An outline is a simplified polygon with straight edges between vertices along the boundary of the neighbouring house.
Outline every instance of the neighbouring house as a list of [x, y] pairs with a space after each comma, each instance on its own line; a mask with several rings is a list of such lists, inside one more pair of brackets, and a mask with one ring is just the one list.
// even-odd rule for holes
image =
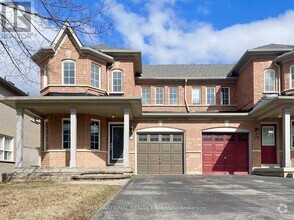
[[[7, 173], [13, 171], [15, 166], [15, 162], [18, 161], [16, 157], [16, 129], [17, 120], [16, 113], [15, 109], [8, 106], [0, 102], [0, 183], [2, 179], [2, 173]], [[24, 114], [23, 127], [24, 125], [23, 136], [23, 143], [22, 154], [23, 160], [22, 167], [40, 166], [40, 125], [33, 119], [29, 115]], [[28, 95], [19, 89], [11, 83], [0, 77], [0, 98], [5, 97], [17, 96], [22, 97], [28, 97]]]
[[294, 159], [293, 149], [294, 111], [294, 46], [273, 44], [247, 50], [235, 65], [210, 64], [196, 65], [142, 65], [141, 51], [131, 50], [103, 45], [89, 47], [82, 44], [70, 26], [66, 24], [60, 31], [51, 46], [42, 48], [32, 58], [41, 68], [41, 97], [18, 96], [1, 98], [2, 102], [16, 109], [18, 118], [16, 167], [22, 167], [24, 158], [22, 154], [25, 143], [21, 134], [30, 130], [23, 126], [23, 116], [25, 111], [35, 114], [42, 120], [41, 137], [41, 166], [45, 168], [69, 167], [74, 168], [94, 168], [110, 166], [121, 166], [133, 168], [135, 174], [247, 174], [263, 170], [271, 172], [276, 171], [284, 173], [291, 172]]

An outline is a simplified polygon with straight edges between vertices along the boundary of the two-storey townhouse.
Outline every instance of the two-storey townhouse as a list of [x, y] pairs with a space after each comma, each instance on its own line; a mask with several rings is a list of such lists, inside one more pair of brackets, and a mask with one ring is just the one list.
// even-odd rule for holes
[[[15, 166], [18, 159], [16, 156], [16, 132], [17, 128], [16, 125], [17, 121], [15, 109], [8, 106], [0, 102], [0, 183], [2, 180], [2, 174], [5, 173], [13, 172]], [[31, 115], [24, 114], [24, 118], [23, 123], [24, 123], [25, 131], [22, 135], [23, 135], [23, 150], [22, 154], [23, 156], [23, 160], [21, 166], [26, 168], [34, 166], [40, 166], [40, 126], [39, 122], [32, 119]], [[28, 95], [10, 82], [0, 77], [0, 97], [23, 96], [27, 97]]]
[[[62, 167], [95, 168], [109, 166], [118, 166], [131, 167], [136, 174], [186, 174], [203, 173], [234, 174], [249, 174], [262, 168], [273, 169], [279, 173], [292, 172], [294, 123], [292, 119], [294, 98], [291, 96], [294, 90], [294, 46], [271, 44], [246, 51], [235, 65], [142, 65], [141, 52], [102, 45], [91, 47], [84, 46], [67, 23], [61, 30], [50, 47], [42, 48], [32, 58], [41, 68], [41, 96], [33, 98], [29, 97], [10, 97], [0, 100], [17, 109], [19, 122], [23, 121], [24, 110], [34, 113], [42, 120], [42, 167]], [[18, 139], [17, 148], [23, 149], [21, 132], [24, 128], [20, 126], [17, 135]]]

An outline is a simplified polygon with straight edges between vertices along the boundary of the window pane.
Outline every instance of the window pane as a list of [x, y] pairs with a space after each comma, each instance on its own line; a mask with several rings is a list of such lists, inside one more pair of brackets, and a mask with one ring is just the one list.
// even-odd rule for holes
[[95, 149], [98, 150], [99, 148], [99, 122], [97, 121], [91, 121], [91, 149]]
[[154, 90], [156, 90], [156, 104], [161, 105], [165, 104], [164, 103], [164, 88], [162, 87], [158, 87]]
[[170, 134], [162, 134], [161, 139], [162, 142], [170, 142]]
[[118, 71], [114, 71], [116, 72], [113, 72], [113, 92], [122, 92], [122, 72]]
[[178, 103], [178, 88], [176, 87], [170, 87], [169, 90], [169, 104], [172, 105], [177, 105]]
[[235, 140], [235, 136], [233, 135], [226, 135], [226, 140], [230, 142], [236, 141]]
[[180, 134], [173, 134], [173, 142], [182, 142], [182, 135]]
[[95, 87], [99, 88], [100, 68], [98, 65], [92, 64], [91, 67], [91, 85]]
[[229, 88], [221, 88], [221, 104], [224, 105], [229, 105]]
[[158, 142], [159, 140], [159, 135], [157, 134], [150, 134], [150, 142]]
[[76, 73], [75, 67], [75, 63], [72, 61], [64, 61], [63, 64], [63, 80], [64, 84], [75, 84], [75, 71]]
[[12, 151], [12, 150], [11, 147], [12, 149], [11, 143], [12, 139], [7, 137], [5, 137], [4, 150], [7, 151]]
[[149, 105], [150, 103], [150, 87], [142, 87], [142, 104], [145, 105]]
[[265, 74], [265, 82], [264, 80], [265, 86], [265, 91], [275, 91], [275, 71], [273, 70], [266, 70], [264, 76]]
[[212, 141], [212, 135], [203, 135], [203, 141], [205, 142]]
[[207, 104], [210, 105], [215, 105], [215, 87], [207, 87], [206, 89], [207, 95], [206, 93]]
[[294, 66], [291, 66], [291, 74], [290, 72], [291, 76], [291, 88], [294, 88]]
[[4, 151], [0, 150], [0, 160], [4, 160]]
[[0, 136], [0, 150], [4, 150], [4, 136]]
[[201, 103], [201, 91], [200, 87], [194, 87], [196, 88], [192, 88], [192, 104], [195, 105], [200, 105]]
[[70, 121], [68, 120], [63, 120], [63, 148], [65, 149], [69, 149], [70, 147]]
[[223, 135], [215, 135], [215, 141], [223, 141]]
[[275, 135], [274, 126], [263, 126], [262, 129], [262, 145], [265, 146], [274, 146], [275, 144]]
[[139, 142], [147, 142], [147, 134], [139, 134]]

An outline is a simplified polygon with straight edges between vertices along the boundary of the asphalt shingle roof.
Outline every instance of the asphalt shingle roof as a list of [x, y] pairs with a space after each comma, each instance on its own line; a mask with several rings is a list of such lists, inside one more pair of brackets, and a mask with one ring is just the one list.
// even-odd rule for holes
[[101, 44], [93, 46], [90, 47], [99, 51], [104, 50], [111, 50], [115, 51], [118, 50], [123, 51], [121, 50], [129, 51], [129, 49], [117, 47], [107, 45]]
[[270, 50], [272, 49], [277, 50], [279, 49], [284, 50], [290, 50], [294, 49], [294, 45], [290, 45], [278, 44], [270, 44], [262, 46], [252, 49], [255, 50], [263, 50], [261, 49]]
[[147, 65], [143, 66], [142, 77], [143, 78], [196, 78], [194, 79], [201, 78], [210, 78], [212, 79], [217, 78], [215, 79], [222, 78], [227, 78], [230, 72], [234, 65], [230, 64], [203, 64], [181, 65], [183, 64], [178, 65], [174, 64], [176, 65]]

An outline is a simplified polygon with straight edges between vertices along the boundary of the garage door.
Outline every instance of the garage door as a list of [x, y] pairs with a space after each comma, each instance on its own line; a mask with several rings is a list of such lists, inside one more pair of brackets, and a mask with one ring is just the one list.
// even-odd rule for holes
[[156, 133], [151, 134], [146, 133], [138, 134], [137, 155], [137, 173], [140, 174], [183, 174], [183, 134], [160, 133], [162, 134]]
[[202, 138], [203, 145], [202, 150], [202, 155], [203, 173], [233, 174], [248, 174], [248, 134], [244, 133], [232, 134], [219, 134], [203, 133]]

